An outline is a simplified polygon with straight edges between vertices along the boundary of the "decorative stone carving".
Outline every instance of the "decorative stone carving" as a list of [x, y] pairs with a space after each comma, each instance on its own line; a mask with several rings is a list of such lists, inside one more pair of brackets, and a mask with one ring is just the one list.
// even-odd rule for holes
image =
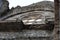
[[[12, 15], [21, 14], [28, 12], [35, 11], [47, 11], [54, 12], [54, 3], [50, 1], [45, 1], [47, 2], [43, 1], [41, 2], [32, 4], [28, 6], [20, 7], [19, 6], [15, 8], [13, 8], [10, 12], [9, 10], [8, 15], [5, 16], [0, 20], [4, 20], [8, 18], [11, 18]], [[33, 5], [34, 5], [34, 6], [33, 7]], [[46, 5], [47, 5], [47, 6], [46, 7]], [[44, 7], [43, 8], [43, 6], [44, 6]]]
[[0, 18], [3, 14], [4, 15], [8, 12], [9, 6], [9, 4], [7, 0], [0, 0]]
[[[29, 18], [30, 19], [31, 18], [31, 19], [37, 19], [37, 20], [34, 21], [40, 21], [40, 19], [39, 19], [40, 17], [42, 18], [40, 14], [42, 14], [44, 20], [43, 21], [45, 21], [45, 18], [44, 18], [46, 15], [49, 16], [49, 17], [46, 18], [52, 18], [53, 17], [54, 18], [54, 7], [53, 7], [53, 2], [48, 2], [48, 1], [45, 2], [45, 1], [37, 3], [28, 6], [20, 7], [19, 6], [15, 8], [12, 8], [11, 11], [8, 12], [8, 14], [6, 16], [3, 17], [3, 16], [1, 20], [8, 21], [8, 22], [3, 22], [2, 23], [0, 22], [0, 25], [1, 27], [0, 27], [1, 28], [0, 31], [2, 30], [2, 31], [19, 31], [19, 32], [13, 32], [11, 33], [12, 32], [6, 33], [6, 32], [0, 33], [0, 37], [1, 39], [5, 40], [6, 38], [7, 40], [12, 39], [12, 40], [16, 40], [17, 37], [17, 40], [19, 39], [19, 40], [22, 39], [22, 40], [26, 40], [27, 37], [27, 40], [51, 40], [49, 38], [52, 37], [51, 33], [52, 34], [52, 31], [51, 30], [46, 31], [46, 29], [53, 29], [52, 27], [54, 26], [51, 26], [50, 22], [47, 23], [47, 24], [44, 22], [45, 23], [45, 25], [41, 25], [39, 24], [39, 25], [37, 25], [36, 24], [32, 26], [31, 25], [25, 25], [20, 21], [20, 19], [24, 19], [24, 17], [27, 19]], [[2, 10], [1, 13], [4, 13], [5, 12], [5, 9], [7, 11], [8, 8], [8, 3], [6, 3], [6, 1], [4, 0], [3, 8], [1, 9]], [[24, 28], [24, 30], [20, 31], [20, 29], [23, 29]], [[29, 29], [25, 29], [25, 28], [29, 27]], [[38, 30], [35, 30], [35, 29], [38, 29]], [[11, 22], [12, 19], [13, 21]], [[47, 14], [49, 14], [49, 15], [47, 15]], [[51, 15], [50, 17], [49, 15]], [[18, 21], [20, 21], [19, 23]], [[33, 28], [35, 28], [34, 30]], [[32, 31], [31, 29], [33, 29]], [[25, 16], [28, 15], [28, 16]], [[25, 17], [28, 17], [28, 18]], [[6, 8], [4, 9], [4, 8]], [[46, 14], [46, 13], [48, 13]], [[53, 14], [53, 16], [52, 15]], [[14, 22], [14, 21], [16, 21]], [[4, 24], [2, 25], [2, 24]], [[30, 29], [30, 28], [32, 28]], [[45, 29], [43, 30], [43, 29]], [[2, 1], [2, 0], [1, 0]], [[5, 3], [6, 3], [6, 4]], [[6, 7], [5, 7], [6, 6]], [[35, 14], [36, 13], [36, 14]], [[37, 15], [38, 14], [38, 15]], [[52, 16], [52, 17], [51, 16]], [[37, 19], [38, 18], [38, 19]], [[11, 20], [10, 20], [11, 19]], [[10, 20], [10, 21], [9, 21]], [[31, 20], [30, 20], [31, 21]], [[21, 38], [20, 38], [21, 37]], [[24, 39], [25, 38], [25, 39]]]

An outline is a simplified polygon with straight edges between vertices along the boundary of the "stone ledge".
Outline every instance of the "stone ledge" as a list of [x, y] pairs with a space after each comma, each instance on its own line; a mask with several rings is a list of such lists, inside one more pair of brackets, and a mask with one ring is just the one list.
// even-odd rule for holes
[[36, 38], [41, 37], [50, 37], [51, 36], [51, 32], [42, 30], [24, 30], [20, 32], [0, 32], [0, 38], [25, 38], [32, 37], [30, 38], [38, 37]]

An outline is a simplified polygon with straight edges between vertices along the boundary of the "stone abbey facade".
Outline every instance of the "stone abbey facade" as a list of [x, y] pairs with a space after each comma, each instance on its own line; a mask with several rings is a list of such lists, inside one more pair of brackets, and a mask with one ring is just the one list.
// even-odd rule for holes
[[[4, 0], [3, 1], [1, 0], [0, 1], [1, 1], [0, 4], [1, 5], [3, 6], [1, 7], [0, 8], [1, 8], [0, 11], [1, 9], [0, 14], [1, 12], [0, 17], [1, 15], [0, 20], [0, 27], [1, 25], [0, 29], [1, 33], [0, 31], [0, 39], [3, 40], [53, 40], [53, 36], [52, 33], [53, 35], [54, 25], [55, 16], [54, 11], [54, 2], [48, 1], [44, 1], [36, 3], [26, 6], [22, 7], [18, 6], [14, 8], [14, 7], [10, 9], [9, 10], [9, 5], [8, 1]], [[3, 32], [2, 33], [2, 31], [3, 31]]]

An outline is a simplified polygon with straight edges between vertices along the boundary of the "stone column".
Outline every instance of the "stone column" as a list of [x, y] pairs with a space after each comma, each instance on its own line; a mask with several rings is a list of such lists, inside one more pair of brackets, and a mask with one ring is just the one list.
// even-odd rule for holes
[[59, 13], [60, 15], [59, 6], [59, 0], [54, 0], [55, 4], [55, 24], [53, 32], [53, 40], [59, 40], [59, 33], [58, 32], [60, 28], [59, 27]]

